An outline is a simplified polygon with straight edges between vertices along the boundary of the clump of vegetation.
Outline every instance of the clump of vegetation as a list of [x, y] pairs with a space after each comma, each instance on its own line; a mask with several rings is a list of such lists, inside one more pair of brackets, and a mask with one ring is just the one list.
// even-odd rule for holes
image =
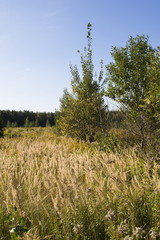
[[4, 136], [4, 131], [2, 121], [1, 114], [0, 116], [0, 138]]
[[[113, 58], [113, 62], [107, 65], [107, 77], [108, 87], [106, 93], [106, 95], [110, 97], [120, 103], [123, 109], [127, 111], [128, 118], [128, 122], [131, 121], [130, 128], [139, 136], [142, 149], [144, 149], [147, 144], [153, 142], [153, 139], [157, 139], [159, 135], [160, 123], [160, 80], [159, 82], [160, 74], [160, 61], [159, 48], [154, 49], [148, 42], [148, 37], [144, 36], [138, 36], [134, 38], [130, 37], [125, 47], [113, 47], [111, 54]], [[154, 145], [155, 147], [155, 140]]]
[[[91, 33], [92, 27], [89, 22], [87, 35], [88, 43], [87, 48], [85, 48], [85, 52], [81, 55], [82, 77], [80, 76], [77, 66], [71, 66], [71, 71], [72, 77], [70, 94], [66, 89], [61, 100], [61, 108], [56, 120], [58, 132], [64, 135], [87, 141], [93, 142], [97, 141], [102, 149], [107, 150], [112, 150], [120, 146], [131, 146], [139, 144], [142, 150], [147, 151], [147, 147], [152, 151], [159, 152], [160, 136], [160, 80], [160, 59], [159, 48], [153, 48], [149, 43], [149, 38], [144, 35], [130, 38], [127, 42], [125, 47], [113, 47], [111, 53], [114, 61], [106, 66], [107, 73], [105, 79], [103, 79], [103, 65], [101, 62], [101, 68], [98, 79], [94, 77], [94, 67], [92, 57]], [[106, 96], [116, 101], [120, 104], [120, 111], [114, 112], [109, 112], [104, 100], [105, 95]], [[122, 139], [111, 133], [113, 128], [120, 130], [126, 130], [126, 136]], [[132, 137], [127, 138], [127, 134]]]
[[84, 52], [81, 56], [82, 78], [79, 72], [77, 66], [71, 66], [72, 81], [71, 82], [71, 94], [66, 89], [61, 100], [61, 113], [57, 122], [57, 126], [60, 130], [61, 134], [87, 141], [94, 142], [97, 133], [105, 134], [106, 128], [107, 110], [107, 106], [104, 100], [104, 89], [103, 68], [103, 64], [101, 61], [101, 69], [98, 78], [94, 76], [94, 68], [92, 56], [91, 39], [92, 41], [91, 34], [92, 27], [90, 23], [88, 25], [88, 35], [87, 33], [88, 44], [87, 48], [85, 48]]

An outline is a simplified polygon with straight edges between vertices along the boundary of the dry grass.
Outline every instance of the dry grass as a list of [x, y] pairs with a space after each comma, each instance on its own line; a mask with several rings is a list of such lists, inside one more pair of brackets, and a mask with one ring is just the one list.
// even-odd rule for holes
[[[26, 133], [22, 132], [16, 137], [0, 139], [0, 197], [1, 207], [5, 209], [5, 213], [13, 216], [13, 208], [17, 207], [14, 213], [19, 222], [20, 217], [24, 219], [23, 225], [28, 233], [20, 234], [25, 239], [115, 239], [144, 239], [144, 235], [151, 239], [159, 239], [158, 234], [158, 230], [160, 227], [160, 211], [159, 207], [160, 193], [160, 167], [157, 163], [138, 157], [135, 149], [129, 150], [122, 153], [110, 153], [100, 152], [94, 145], [91, 147], [87, 144], [70, 139], [56, 136], [49, 130], [40, 130], [36, 133], [32, 131]], [[11, 223], [6, 232], [10, 231], [14, 224], [21, 224], [14, 219], [7, 224]], [[16, 235], [8, 232], [8, 239], [16, 239]], [[136, 228], [140, 228], [143, 233], [136, 232]], [[155, 238], [151, 237], [151, 232], [155, 232]], [[26, 228], [27, 221], [30, 222]]]

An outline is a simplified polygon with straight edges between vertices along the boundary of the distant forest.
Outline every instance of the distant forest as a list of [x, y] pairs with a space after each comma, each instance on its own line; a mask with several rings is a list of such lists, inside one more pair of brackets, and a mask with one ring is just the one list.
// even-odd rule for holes
[[3, 128], [4, 127], [40, 127], [53, 126], [55, 123], [54, 117], [54, 113], [39, 112], [25, 111], [18, 111], [12, 110], [14, 111], [6, 110], [0, 110], [0, 115], [2, 119]]
[[[11, 110], [13, 111], [7, 110], [0, 110], [0, 116], [2, 120], [3, 127], [39, 127], [54, 126], [56, 122], [56, 119], [62, 114], [59, 112], [52, 113], [42, 112], [23, 111], [19, 111]], [[122, 127], [125, 117], [125, 113], [118, 111], [108, 111], [107, 117], [106, 121], [109, 128], [118, 128]]]

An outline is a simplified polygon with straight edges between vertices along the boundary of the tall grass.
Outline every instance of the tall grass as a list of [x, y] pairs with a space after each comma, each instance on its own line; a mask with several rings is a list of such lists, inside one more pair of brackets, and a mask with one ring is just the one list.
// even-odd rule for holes
[[106, 153], [98, 150], [97, 146], [93, 144], [90, 145], [85, 143], [63, 137], [58, 137], [53, 134], [51, 130], [31, 130], [25, 133], [23, 129], [21, 131], [13, 134], [9, 133], [4, 139], [0, 139], [0, 239], [28, 239], [85, 240], [120, 240], [160, 239], [160, 165], [147, 157], [146, 158], [137, 154], [137, 149], [124, 150], [120, 153]]

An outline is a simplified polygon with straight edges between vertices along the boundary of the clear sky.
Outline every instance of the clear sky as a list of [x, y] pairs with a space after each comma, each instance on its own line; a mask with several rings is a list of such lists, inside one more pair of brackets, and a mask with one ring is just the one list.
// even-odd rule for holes
[[[160, 0], [0, 0], [0, 110], [24, 110], [53, 112], [60, 107], [59, 99], [63, 94], [64, 87], [69, 89], [71, 77], [69, 64], [77, 64], [79, 67], [80, 57], [76, 50], [81, 50], [83, 53], [83, 49], [87, 44], [86, 36], [87, 30], [87, 23], [91, 21], [93, 28], [92, 35], [93, 39], [92, 43], [93, 49], [93, 58], [95, 66], [95, 71], [99, 72], [99, 63], [102, 58], [104, 60], [104, 64], [108, 64], [112, 60], [110, 54], [112, 46], [124, 46], [129, 37], [143, 34], [149, 35], [151, 45], [155, 47], [160, 45]], [[111, 109], [115, 106], [111, 104]]]

